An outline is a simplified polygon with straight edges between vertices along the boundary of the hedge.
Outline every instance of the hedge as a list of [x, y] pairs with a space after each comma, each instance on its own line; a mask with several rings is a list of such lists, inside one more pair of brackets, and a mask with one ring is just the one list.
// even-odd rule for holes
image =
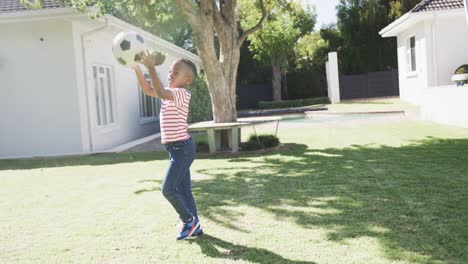
[[312, 105], [321, 104], [329, 104], [330, 102], [328, 97], [317, 97], [319, 98], [314, 98], [302, 99], [294, 100], [276, 101], [268, 102], [264, 101], [260, 101], [259, 104], [259, 108], [262, 109], [267, 109], [284, 108], [299, 107]]

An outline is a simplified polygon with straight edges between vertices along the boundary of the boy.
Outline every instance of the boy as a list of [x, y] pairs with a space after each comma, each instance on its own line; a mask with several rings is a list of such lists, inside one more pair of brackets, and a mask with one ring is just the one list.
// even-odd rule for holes
[[168, 76], [168, 88], [164, 88], [155, 70], [155, 66], [162, 64], [162, 61], [156, 61], [155, 57], [151, 55], [149, 51], [140, 52], [140, 62], [147, 67], [151, 80], [152, 86], [146, 81], [142, 72], [137, 64], [134, 68], [138, 81], [146, 95], [162, 98], [162, 103], [160, 117], [161, 137], [161, 141], [165, 148], [169, 153], [170, 164], [162, 184], [162, 193], [175, 209], [183, 223], [182, 229], [177, 237], [177, 241], [193, 236], [197, 236], [203, 234], [198, 217], [197, 208], [192, 194], [191, 185], [191, 177], [189, 169], [195, 157], [195, 146], [190, 136], [187, 131], [187, 119], [190, 97], [189, 86], [196, 77], [197, 72], [196, 67], [191, 61], [185, 59], [181, 59], [174, 62]]

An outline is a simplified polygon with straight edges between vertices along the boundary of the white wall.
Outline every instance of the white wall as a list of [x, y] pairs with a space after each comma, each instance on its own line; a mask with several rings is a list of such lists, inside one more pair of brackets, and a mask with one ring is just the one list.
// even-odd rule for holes
[[[417, 104], [420, 103], [420, 95], [423, 88], [427, 85], [426, 52], [426, 41], [424, 23], [419, 23], [408, 30], [402, 33], [397, 36], [397, 51], [398, 57], [399, 79], [400, 98], [406, 101]], [[415, 74], [408, 73], [407, 68], [407, 41], [411, 36], [415, 36], [416, 42], [416, 66], [417, 70]]]
[[[86, 82], [87, 88], [87, 107], [89, 107], [89, 119], [91, 135], [92, 152], [104, 151], [124, 143], [158, 132], [159, 124], [157, 121], [144, 124], [140, 123], [139, 92], [135, 75], [131, 69], [120, 66], [115, 60], [112, 54], [112, 41], [116, 32], [110, 29], [107, 29], [90, 34], [86, 34], [84, 38], [85, 69], [87, 78]], [[116, 121], [114, 126], [103, 128], [98, 126], [95, 98], [94, 83], [92, 68], [94, 64], [104, 65], [111, 68], [111, 75], [115, 98], [115, 103], [114, 108]], [[98, 24], [90, 27], [85, 25], [78, 24], [74, 27], [78, 35], [102, 26]], [[86, 112], [86, 105], [82, 105], [82, 111]], [[78, 89], [85, 89], [83, 82], [83, 86]]]
[[440, 16], [436, 17], [434, 25], [435, 31], [436, 64], [437, 83], [435, 86], [442, 86], [455, 84], [451, 80], [451, 76], [458, 67], [463, 64], [468, 64], [468, 26], [464, 14], [460, 12], [460, 15], [446, 16], [444, 17]]
[[[468, 127], [468, 87], [456, 87], [451, 80], [452, 75], [458, 66], [468, 63], [468, 53], [466, 49], [468, 41], [468, 27], [465, 22], [465, 18], [460, 11], [450, 13], [438, 14], [404, 32], [398, 36], [398, 53], [400, 81], [400, 97], [405, 100], [421, 106], [421, 114], [423, 119], [456, 126]], [[418, 50], [417, 55], [418, 71], [416, 75], [410, 77], [406, 72], [406, 41], [412, 35], [416, 36]]]
[[0, 24], [0, 158], [11, 157], [37, 156], [47, 154], [55, 154], [76, 153], [81, 151], [79, 109], [75, 94], [76, 88], [75, 73], [73, 59], [71, 23], [63, 20], [59, 22], [45, 21], [6, 23]]
[[456, 87], [450, 79], [456, 69], [463, 64], [468, 64], [468, 53], [466, 49], [468, 46], [468, 25], [461, 11], [455, 14], [442, 16], [436, 16], [434, 20], [430, 21], [432, 38], [434, 43], [434, 49], [432, 52], [434, 60], [431, 66], [435, 81], [433, 85], [429, 85], [423, 92], [421, 96], [421, 111], [423, 119], [456, 126], [468, 127], [468, 88], [466, 85], [462, 87]]
[[[87, 75], [89, 113], [91, 126], [91, 138], [93, 152], [107, 150], [128, 142], [137, 139], [159, 132], [159, 121], [154, 121], [149, 123], [143, 122], [140, 118], [140, 109], [138, 83], [134, 71], [118, 64], [113, 56], [111, 47], [114, 36], [123, 29], [112, 27], [87, 35], [84, 39], [85, 60]], [[98, 127], [97, 122], [96, 105], [94, 101], [94, 85], [92, 71], [92, 64], [103, 64], [111, 67], [113, 74], [113, 81], [116, 97], [116, 125], [108, 128], [102, 128]], [[164, 64], [158, 67], [157, 70], [164, 85], [167, 85], [167, 75], [172, 64], [177, 58], [169, 53]], [[75, 26], [75, 30], [81, 33], [98, 27], [89, 27], [83, 24]], [[168, 52], [156, 44], [149, 44], [148, 47], [152, 49], [157, 48], [164, 52]]]
[[423, 119], [437, 122], [445, 124], [459, 126], [468, 128], [468, 87], [464, 86], [462, 87], [458, 87], [454, 85], [449, 86], [444, 86], [433, 88], [428, 88], [422, 96], [421, 105], [421, 111]]

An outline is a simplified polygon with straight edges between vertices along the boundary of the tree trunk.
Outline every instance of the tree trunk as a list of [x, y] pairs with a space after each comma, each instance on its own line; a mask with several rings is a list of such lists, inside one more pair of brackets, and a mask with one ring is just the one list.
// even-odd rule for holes
[[220, 49], [219, 60], [215, 54], [213, 41], [207, 41], [207, 38], [213, 38], [211, 29], [202, 26], [198, 28], [194, 28], [194, 31], [201, 33], [196, 34], [197, 46], [198, 53], [203, 63], [206, 75], [208, 87], [212, 102], [213, 118], [214, 122], [219, 123], [234, 122], [237, 120], [236, 97], [236, 84], [237, 72], [240, 56], [240, 50], [236, 45], [238, 33], [236, 28], [223, 28], [227, 32], [218, 33], [218, 38], [220, 42]]
[[281, 68], [279, 62], [279, 61], [276, 57], [272, 56], [271, 60], [273, 77], [272, 83], [273, 91], [273, 101], [281, 101], [281, 78], [282, 80], [281, 72]]
[[[248, 35], [260, 29], [267, 15], [263, 0], [259, 0], [262, 11], [262, 17], [256, 26], [246, 31], [240, 37], [238, 29], [238, 22], [236, 19], [236, 1], [224, 1], [204, 0], [198, 1], [196, 6], [193, 2], [186, 0], [176, 0], [177, 4], [182, 10], [193, 30], [195, 36], [197, 51], [202, 61], [212, 102], [213, 118], [215, 123], [235, 122], [237, 120], [236, 97], [236, 84], [237, 72], [240, 56], [240, 46]], [[214, 32], [216, 31], [220, 46], [220, 53], [218, 57], [215, 51], [214, 38]]]

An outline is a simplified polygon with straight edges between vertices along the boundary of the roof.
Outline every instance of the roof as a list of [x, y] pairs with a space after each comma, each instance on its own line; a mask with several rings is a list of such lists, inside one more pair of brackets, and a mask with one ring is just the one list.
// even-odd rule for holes
[[418, 4], [411, 10], [384, 28], [378, 33], [383, 37], [395, 37], [399, 33], [420, 22], [435, 19], [436, 16], [464, 16], [464, 1], [468, 1], [468, 0], [423, 0]]
[[[33, 10], [26, 7], [22, 4], [20, 0], [0, 0], [0, 14], [3, 13], [8, 13], [21, 12], [30, 11]], [[43, 0], [43, 5], [41, 9], [52, 9], [66, 7], [71, 6], [69, 5], [63, 4], [58, 1], [54, 0]], [[33, 3], [34, 3], [35, 0], [28, 0]]]
[[448, 10], [453, 9], [464, 8], [464, 5], [463, 0], [423, 0], [413, 8], [410, 12], [414, 13], [421, 12], [433, 11]]

